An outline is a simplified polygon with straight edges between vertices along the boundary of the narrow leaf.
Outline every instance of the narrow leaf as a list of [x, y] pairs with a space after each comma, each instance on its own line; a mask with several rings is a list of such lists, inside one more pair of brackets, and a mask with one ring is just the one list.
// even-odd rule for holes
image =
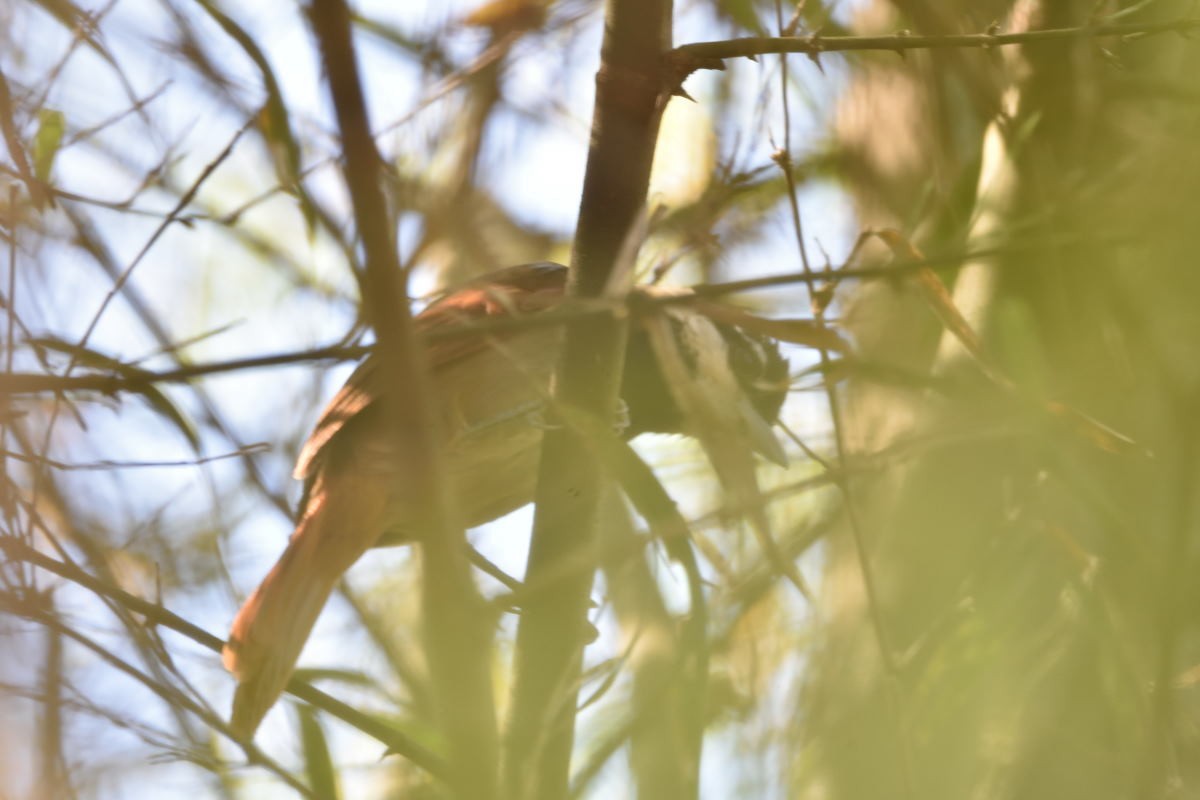
[[55, 158], [60, 149], [64, 134], [65, 126], [65, 118], [61, 111], [44, 108], [39, 111], [39, 127], [34, 142], [33, 150], [34, 174], [41, 182], [48, 182]]
[[309, 233], [313, 231], [317, 216], [315, 205], [302, 186], [301, 151], [290, 123], [290, 116], [278, 82], [265, 55], [250, 35], [210, 0], [198, 0], [200, 6], [248, 56], [258, 70], [267, 96], [259, 117], [259, 129], [267, 143], [274, 159], [277, 174], [284, 185], [298, 199]]
[[70, 355], [74, 364], [94, 369], [115, 373], [128, 381], [128, 389], [144, 398], [150, 407], [174, 425], [184, 437], [194, 452], [199, 454], [201, 446], [197, 430], [168, 397], [150, 380], [152, 373], [120, 361], [108, 355], [77, 344], [52, 338], [37, 338], [29, 340], [31, 345]]
[[298, 707], [301, 740], [306, 774], [309, 786], [314, 796], [333, 800], [339, 796], [337, 785], [337, 776], [324, 732], [312, 707], [303, 704]]
[[691, 376], [673, 336], [662, 314], [643, 320], [648, 336], [666, 383], [688, 422], [688, 429], [699, 439], [724, 490], [732, 499], [734, 508], [745, 515], [765, 557], [810, 601], [813, 596], [795, 565], [783, 557], [773, 539], [765, 510], [766, 503], [758, 486], [754, 458], [743, 422], [734, 401], [742, 396], [740, 387], [713, 385], [707, 381], [702, 385]]
[[[945, 326], [975, 360], [985, 375], [1008, 394], [1032, 403], [1044, 412], [1067, 423], [1073, 431], [1101, 449], [1113, 453], [1146, 452], [1136, 442], [1070, 406], [1059, 402], [1033, 399], [1010, 379], [985, 349], [982, 340], [958, 310], [949, 291], [930, 267], [921, 265], [916, 272], [917, 282], [931, 307]], [[923, 254], [896, 230], [886, 229], [875, 232], [893, 251], [897, 258], [917, 262], [924, 260]]]
[[844, 354], [850, 352], [850, 344], [835, 331], [813, 320], [805, 319], [772, 319], [762, 317], [732, 306], [703, 300], [696, 300], [691, 304], [694, 309], [715, 321], [739, 327], [745, 330], [790, 343]]
[[[928, 303], [943, 325], [959, 342], [989, 378], [1007, 387], [1012, 385], [985, 350], [982, 341], [956, 306], [949, 291], [934, 271], [927, 265], [918, 268], [915, 273], [916, 280]], [[924, 261], [924, 255], [901, 234], [893, 229], [885, 229], [877, 232], [878, 237], [890, 247], [897, 259], [915, 262]]]

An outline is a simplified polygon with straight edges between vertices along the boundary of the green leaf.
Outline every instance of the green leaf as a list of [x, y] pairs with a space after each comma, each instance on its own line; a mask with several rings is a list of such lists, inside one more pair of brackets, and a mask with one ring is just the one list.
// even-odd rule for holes
[[55, 158], [61, 147], [65, 128], [65, 118], [62, 112], [52, 109], [44, 108], [39, 111], [39, 127], [34, 141], [33, 150], [34, 173], [38, 180], [48, 183]]
[[293, 675], [298, 679], [308, 683], [315, 683], [319, 681], [328, 680], [339, 682], [348, 685], [363, 687], [372, 687], [375, 680], [361, 671], [335, 668], [301, 668], [294, 669]]
[[331, 800], [338, 797], [337, 777], [324, 732], [312, 707], [303, 704], [298, 706], [301, 740], [304, 758], [305, 770], [309, 786], [314, 796]]
[[260, 73], [266, 95], [265, 103], [259, 114], [258, 127], [270, 150], [280, 182], [297, 198], [310, 236], [315, 228], [317, 214], [313, 202], [303, 187], [300, 148], [290, 125], [290, 116], [277, 80], [266, 57], [250, 35], [210, 0], [199, 0], [200, 6], [248, 56]]

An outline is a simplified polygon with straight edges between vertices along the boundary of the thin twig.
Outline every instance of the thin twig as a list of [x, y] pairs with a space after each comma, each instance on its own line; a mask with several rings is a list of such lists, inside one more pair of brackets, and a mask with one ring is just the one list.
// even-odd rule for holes
[[[83, 351], [99, 324], [106, 310], [127, 283], [133, 272], [161, 237], [188, 205], [211, 175], [229, 158], [241, 137], [255, 121], [252, 117], [237, 130], [220, 153], [201, 170], [200, 174], [178, 201], [172, 211], [157, 227], [133, 259], [115, 279], [113, 285], [102, 300], [76, 344], [77, 349], [68, 362], [65, 372], [68, 376], [78, 363], [78, 353]], [[64, 400], [63, 395], [56, 395], [44, 432], [40, 452], [43, 457], [48, 456], [56, 425]], [[43, 472], [35, 472], [31, 494], [35, 504], [44, 482]]]
[[1084, 38], [1144, 36], [1174, 32], [1182, 34], [1200, 28], [1200, 18], [1183, 18], [1159, 23], [1121, 23], [1008, 33], [988, 32], [974, 34], [916, 35], [904, 32], [886, 36], [853, 36], [823, 37], [818, 34], [801, 37], [749, 37], [718, 41], [693, 43], [677, 47], [669, 57], [695, 63], [701, 60], [716, 60], [772, 54], [803, 54], [815, 59], [828, 52], [865, 51], [890, 51], [899, 52], [922, 49], [968, 48], [988, 48], [1007, 45], [1041, 43]]
[[[293, 365], [317, 361], [342, 361], [358, 359], [372, 351], [372, 347], [335, 344], [311, 349], [182, 366], [157, 372], [131, 369], [121, 374], [92, 374], [75, 376], [21, 373], [6, 375], [0, 385], [0, 396], [49, 392], [94, 391], [104, 394], [113, 394], [159, 383], [184, 383], [201, 377], [237, 371]], [[649, 306], [685, 305], [699, 298], [714, 298], [748, 291], [791, 287], [798, 284], [813, 285], [835, 280], [895, 278], [906, 277], [927, 267], [954, 268], [963, 263], [976, 259], [1018, 254], [1041, 248], [1076, 243], [1075, 236], [1064, 239], [1041, 239], [912, 259], [899, 259], [886, 265], [848, 268], [832, 268], [779, 274], [726, 282], [694, 285], [692, 296], [686, 294], [638, 298], [638, 304]], [[491, 318], [460, 323], [428, 333], [425, 340], [431, 342], [565, 324], [583, 317], [629, 313], [629, 304], [626, 298], [604, 298], [585, 301], [567, 301], [560, 307], [528, 315]], [[1129, 240], [1121, 235], [1103, 236], [1088, 243], [1121, 243]]]
[[391, 386], [405, 389], [386, 394], [382, 436], [393, 438], [398, 452], [421, 468], [405, 471], [410, 496], [425, 500], [407, 512], [416, 516], [413, 527], [426, 532], [420, 543], [423, 628], [438, 722], [447, 742], [451, 767], [448, 777], [453, 791], [464, 800], [489, 800], [497, 795], [499, 753], [491, 670], [493, 626], [472, 577], [464, 531], [456, 521], [446, 477], [445, 454], [436, 444], [437, 421], [426, 355], [405, 300], [405, 279], [392, 237], [395, 227], [382, 186], [384, 163], [373, 138], [351, 30], [351, 18], [346, 0], [312, 0], [308, 10], [336, 117], [343, 157], [343, 173], [365, 259], [362, 282], [365, 311], [379, 341], [378, 363]]
[[[219, 655], [224, 645], [224, 641], [160, 605], [142, 599], [106, 582], [77, 566], [54, 559], [38, 551], [15, 536], [0, 535], [0, 551], [9, 559], [25, 562], [70, 581], [145, 617], [149, 623], [175, 631]], [[288, 683], [287, 692], [329, 713], [386, 745], [388, 752], [398, 754], [435, 775], [445, 776], [448, 768], [439, 757], [405, 735], [374, 717], [356, 710], [298, 678], [294, 678]]]
[[[592, 137], [587, 159], [568, 290], [572, 297], [597, 298], [619, 294], [628, 284], [622, 279], [643, 213], [658, 126], [668, 97], [663, 91], [668, 65], [661, 59], [671, 42], [671, 0], [609, 0], [606, 5], [605, 26], [592, 122]], [[581, 667], [589, 598], [596, 565], [594, 561], [573, 575], [555, 581], [524, 605], [516, 640], [513, 693], [504, 766], [504, 785], [510, 797], [548, 800], [566, 797], [569, 786], [569, 763], [574, 741], [577, 680]], [[588, 441], [567, 424], [545, 433], [535, 496], [536, 508], [526, 575], [527, 586], [561, 569], [562, 565], [594, 559], [599, 537], [600, 509], [611, 482], [600, 464], [587, 457]], [[610, 424], [618, 397], [627, 330], [622, 319], [579, 319], [567, 328], [553, 396], [559, 406]]]
[[7, 449], [0, 450], [0, 464], [7, 458], [26, 463], [41, 465], [62, 471], [106, 471], [124, 469], [159, 468], [170, 467], [193, 467], [221, 460], [241, 457], [250, 453], [263, 452], [271, 448], [267, 443], [255, 443], [231, 452], [189, 459], [148, 461], [101, 460], [93, 462], [73, 463], [27, 454]]
[[29, 196], [36, 206], [40, 207], [46, 201], [46, 194], [42, 182], [36, 177], [30, 164], [16, 124], [15, 113], [9, 85], [6, 76], [0, 70], [0, 131], [10, 156], [22, 181], [26, 186]]
[[[904, 725], [897, 680], [899, 669], [884, 618], [882, 605], [863, 529], [845, 471], [847, 460], [844, 423], [836, 383], [828, 380], [823, 382], [834, 435], [837, 475], [835, 483], [841, 493], [866, 594], [868, 613], [877, 647], [886, 671], [887, 692], [894, 706], [897, 747], [901, 755], [904, 797], [916, 798], [908, 730]], [[808, 257], [789, 145], [785, 135], [783, 146], [775, 155], [787, 185], [792, 225], [806, 281], [811, 291], [815, 284], [815, 276]], [[785, 133], [789, 130], [787, 70], [787, 56], [781, 55], [781, 72]], [[826, 304], [813, 301], [812, 308], [817, 327], [825, 327]], [[818, 352], [822, 370], [827, 371], [832, 361], [827, 349], [819, 348]], [[776, 0], [776, 8], [782, 28], [781, 4]]]
[[[87, 649], [114, 668], [140, 683], [164, 701], [170, 708], [186, 710], [212, 728], [221, 732], [241, 747], [250, 763], [265, 767], [304, 797], [315, 798], [314, 794], [294, 776], [250, 741], [239, 741], [221, 718], [211, 710], [173, 687], [162, 683], [118, 656], [104, 646], [65, 624], [55, 615], [41, 608], [36, 600], [9, 595], [0, 598], [0, 606], [10, 613], [34, 621], [48, 630], [69, 638]], [[0, 547], [5, 537], [0, 537]]]

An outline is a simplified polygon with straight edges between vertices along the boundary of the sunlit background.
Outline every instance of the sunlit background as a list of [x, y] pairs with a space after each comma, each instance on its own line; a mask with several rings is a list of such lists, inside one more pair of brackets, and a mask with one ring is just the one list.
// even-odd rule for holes
[[[818, 592], [815, 609], [767, 565], [742, 523], [721, 512], [721, 493], [698, 446], [684, 438], [646, 437], [636, 444], [690, 520], [711, 591], [713, 660], [701, 787], [703, 798], [958, 798], [1191, 797], [1198, 789], [1196, 590], [1198, 475], [1196, 261], [1200, 213], [1200, 45], [1174, 33], [1142, 40], [1076, 39], [1033, 47], [841, 54], [729, 60], [726, 72], [697, 72], [666, 110], [651, 186], [651, 226], [637, 263], [643, 278], [685, 285], [800, 272], [793, 195], [813, 267], [882, 266], [889, 254], [877, 243], [846, 264], [860, 231], [893, 227], [929, 254], [988, 353], [972, 352], [909, 275], [840, 284], [829, 312], [858, 349], [824, 376], [813, 351], [788, 346], [794, 385], [784, 412], [791, 467], [759, 470], [776, 534]], [[0, 3], [0, 67], [12, 97], [2, 110], [56, 199], [30, 198], [10, 146], [0, 167], [7, 374], [113, 371], [111, 361], [152, 371], [371, 340], [359, 317], [351, 215], [336, 162], [339, 147], [311, 33], [300, 4], [170, 0]], [[353, 363], [329, 359], [222, 373], [140, 394], [46, 393], [5, 397], [6, 531], [224, 637], [235, 610], [283, 549], [300, 487], [289, 475], [301, 442]], [[399, 247], [415, 298], [502, 265], [568, 258], [588, 143], [602, 23], [601, 3], [561, 0], [523, 27], [487, 26], [476, 2], [356, 2], [358, 48], [377, 140], [393, 172]], [[0, 614], [0, 798], [289, 797], [293, 790], [189, 713], [58, 630], [20, 613]], [[351, 570], [300, 660], [322, 688], [430, 743], [412, 552], [402, 548], [372, 552]], [[801, 3], [800, 34], [961, 33], [1178, 19], [1191, 13], [1183, 2], [834, 0]], [[30, 601], [141, 673], [226, 716], [234, 684], [212, 652], [28, 565], [4, 563], [0, 591]], [[622, 735], [632, 703], [627, 660], [635, 644], [602, 577], [594, 590], [596, 628], [576, 745], [580, 796], [633, 797], [635, 781]], [[436, 796], [426, 775], [360, 732], [318, 714], [343, 797]], [[775, 34], [795, 5], [724, 0], [676, 4], [675, 43]], [[268, 717], [257, 740], [281, 771], [312, 770], [296, 700], [284, 699]], [[472, 544], [512, 576], [524, 571], [530, 508], [471, 533]], [[735, 297], [768, 317], [810, 316], [810, 293], [797, 281]], [[668, 609], [686, 611], [686, 581], [659, 551], [647, 556]], [[497, 638], [496, 686], [504, 703], [515, 616], [504, 617]], [[840, 389], [840, 414], [831, 417], [824, 377]], [[793, 187], [778, 166], [782, 150], [795, 166]], [[486, 595], [501, 586], [479, 574]]]

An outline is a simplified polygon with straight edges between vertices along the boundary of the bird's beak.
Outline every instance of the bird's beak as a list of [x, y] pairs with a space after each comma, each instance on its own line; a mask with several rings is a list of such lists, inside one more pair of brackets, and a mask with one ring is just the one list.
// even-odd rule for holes
[[741, 397], [739, 404], [739, 414], [744, 424], [745, 430], [752, 448], [757, 453], [778, 466], [787, 467], [788, 461], [785, 451], [770, 426], [752, 405], [747, 398]]

